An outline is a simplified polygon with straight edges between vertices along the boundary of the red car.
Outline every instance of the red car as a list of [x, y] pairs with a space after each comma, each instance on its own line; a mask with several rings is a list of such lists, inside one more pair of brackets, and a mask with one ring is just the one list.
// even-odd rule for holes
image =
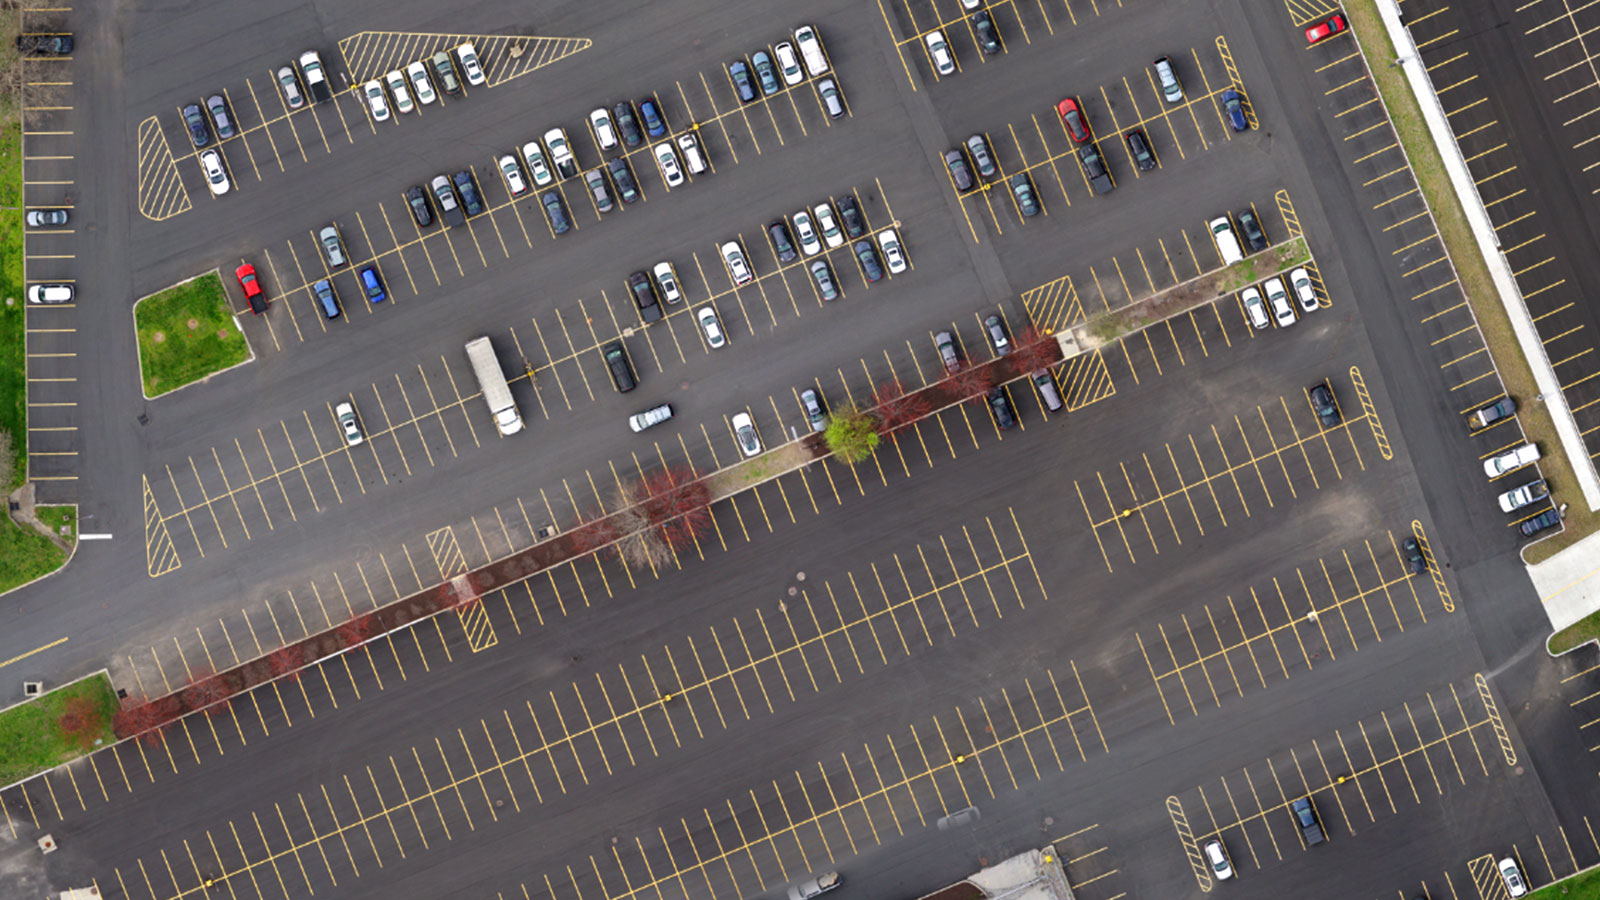
[[1348, 27], [1345, 18], [1341, 15], [1334, 15], [1326, 20], [1305, 30], [1305, 36], [1309, 44], [1314, 44], [1334, 35], [1345, 31]]
[[259, 315], [267, 310], [269, 302], [259, 282], [254, 265], [246, 263], [237, 268], [235, 274], [252, 312]]
[[1081, 144], [1089, 141], [1092, 136], [1089, 129], [1086, 116], [1077, 101], [1073, 98], [1067, 98], [1060, 101], [1057, 106], [1057, 110], [1074, 142]]

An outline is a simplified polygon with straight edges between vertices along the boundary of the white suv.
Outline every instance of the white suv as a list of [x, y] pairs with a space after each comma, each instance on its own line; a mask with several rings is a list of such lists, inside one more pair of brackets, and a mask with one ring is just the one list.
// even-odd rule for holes
[[460, 62], [468, 84], [475, 86], [483, 85], [486, 80], [484, 73], [473, 45], [469, 42], [460, 45], [455, 51]]
[[1243, 259], [1242, 250], [1228, 218], [1224, 216], [1212, 220], [1208, 223], [1208, 227], [1213, 237], [1223, 264], [1227, 265], [1238, 262]]

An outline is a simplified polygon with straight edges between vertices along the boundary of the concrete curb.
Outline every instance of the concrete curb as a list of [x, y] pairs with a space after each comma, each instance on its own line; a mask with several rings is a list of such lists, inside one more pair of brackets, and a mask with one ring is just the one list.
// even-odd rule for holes
[[1408, 30], [1402, 25], [1396, 0], [1378, 0], [1376, 5], [1405, 74], [1465, 214], [1515, 332], [1523, 354], [1526, 358], [1590, 510], [1600, 510], [1600, 477], [1583, 444], [1582, 438], [1508, 263], [1500, 251], [1498, 238], [1443, 110], [1420, 61], [1420, 55]]

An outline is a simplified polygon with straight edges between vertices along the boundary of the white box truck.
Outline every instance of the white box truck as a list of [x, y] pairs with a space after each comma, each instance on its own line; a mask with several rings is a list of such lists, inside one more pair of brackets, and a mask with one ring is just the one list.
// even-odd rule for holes
[[523, 429], [523, 423], [502, 370], [489, 339], [485, 336], [476, 338], [466, 344], [465, 349], [489, 409], [501, 434], [507, 437]]

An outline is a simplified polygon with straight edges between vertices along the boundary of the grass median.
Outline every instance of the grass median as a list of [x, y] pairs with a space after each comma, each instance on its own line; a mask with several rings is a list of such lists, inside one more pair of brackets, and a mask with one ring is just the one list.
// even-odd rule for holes
[[250, 359], [250, 350], [232, 310], [219, 273], [215, 270], [139, 300], [134, 307], [144, 394], [152, 398], [206, 378]]
[[105, 673], [99, 673], [53, 690], [37, 699], [0, 711], [0, 785], [7, 785], [77, 758], [116, 741], [111, 725], [120, 703]]
[[[1507, 390], [1519, 403], [1519, 419], [1529, 441], [1539, 444], [1544, 452], [1539, 464], [1559, 504], [1563, 494], [1573, 497], [1564, 520], [1565, 531], [1526, 547], [1522, 557], [1530, 564], [1541, 562], [1593, 532], [1600, 523], [1600, 515], [1590, 511], [1578, 491], [1577, 480], [1548, 410], [1533, 399], [1541, 394], [1458, 199], [1402, 67], [1388, 64], [1398, 56], [1383, 26], [1374, 0], [1351, 0], [1344, 6], [1346, 11], [1419, 184], [1431, 208], [1441, 237], [1449, 252], [1464, 293], [1469, 302]], [[1600, 634], [1600, 618], [1590, 628]]]
[[1600, 868], [1592, 868], [1546, 886], [1527, 895], [1526, 900], [1600, 900]]

